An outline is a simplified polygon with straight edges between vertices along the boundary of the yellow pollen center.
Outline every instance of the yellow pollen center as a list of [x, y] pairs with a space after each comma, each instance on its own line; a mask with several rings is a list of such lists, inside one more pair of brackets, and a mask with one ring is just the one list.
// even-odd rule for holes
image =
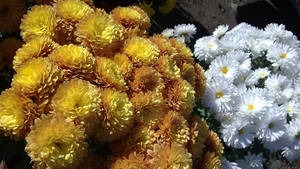
[[271, 129], [274, 127], [274, 123], [271, 123], [267, 126]]
[[238, 132], [239, 135], [242, 135], [244, 133], [243, 129], [239, 129]]
[[224, 94], [220, 91], [221, 92], [216, 92], [216, 98], [218, 98], [218, 99], [222, 97], [223, 95]]
[[212, 47], [213, 45], [212, 44], [208, 44], [208, 47]]
[[248, 107], [249, 110], [254, 110], [254, 106], [251, 104], [249, 104]]
[[288, 112], [292, 112], [293, 111], [293, 107], [292, 106], [288, 106], [287, 110]]
[[259, 77], [264, 77], [265, 75], [265, 74], [261, 72], [260, 74], [259, 72]]
[[279, 56], [283, 59], [284, 58], [286, 58], [286, 54], [284, 53], [283, 53]]
[[296, 134], [296, 139], [300, 139], [300, 132], [298, 132], [297, 136]]
[[280, 85], [280, 91], [283, 91], [284, 89], [282, 85]]
[[222, 73], [226, 74], [228, 72], [228, 68], [226, 67], [222, 67], [224, 68], [221, 68]]

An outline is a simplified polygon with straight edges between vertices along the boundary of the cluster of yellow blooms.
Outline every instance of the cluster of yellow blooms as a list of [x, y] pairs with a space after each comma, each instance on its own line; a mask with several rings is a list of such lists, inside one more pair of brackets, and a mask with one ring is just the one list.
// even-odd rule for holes
[[[220, 168], [220, 159], [224, 148], [217, 135], [209, 129], [205, 121], [199, 117], [191, 115], [195, 100], [203, 95], [205, 83], [204, 71], [200, 65], [194, 62], [191, 50], [175, 38], [169, 39], [159, 35], [147, 36], [147, 30], [150, 26], [150, 19], [144, 11], [135, 6], [115, 8], [109, 13], [97, 8], [88, 0], [46, 0], [47, 5], [40, 5], [34, 6], [23, 17], [20, 27], [25, 44], [17, 50], [13, 63], [13, 67], [16, 72], [10, 88], [0, 94], [0, 129], [8, 136], [18, 139], [25, 139], [27, 143], [25, 150], [31, 158], [34, 168], [43, 169], [72, 169], [76, 168], [85, 169], [107, 168], [118, 169], [187, 169], [191, 168], [204, 169]], [[109, 155], [101, 156], [95, 154], [89, 149], [88, 140], [105, 145], [112, 151]]]

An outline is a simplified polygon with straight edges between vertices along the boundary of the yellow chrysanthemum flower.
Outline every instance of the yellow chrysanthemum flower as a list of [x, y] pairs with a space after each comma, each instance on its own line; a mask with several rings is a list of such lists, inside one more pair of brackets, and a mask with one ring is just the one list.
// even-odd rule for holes
[[28, 42], [30, 40], [35, 37], [44, 36], [50, 37], [51, 39], [55, 39], [56, 33], [56, 28], [57, 22], [55, 14], [55, 12], [52, 6], [42, 5], [38, 6], [37, 4], [37, 6], [33, 6], [29, 12], [25, 15], [24, 16], [21, 22], [20, 28], [21, 30], [21, 37], [22, 35], [24, 41]]
[[176, 59], [177, 65], [180, 69], [184, 62], [185, 63], [193, 64], [194, 62], [193, 54], [191, 50], [187, 47], [185, 43], [181, 42], [176, 38], [171, 38], [169, 40], [173, 47], [176, 49], [177, 53], [174, 57], [175, 61]]
[[[62, 1], [65, 1], [63, 0], [29, 0], [29, 1], [33, 2], [31, 1], [36, 1], [38, 5], [39, 4], [49, 4], [47, 5]], [[90, 5], [93, 5], [93, 0], [80, 0]]]
[[22, 15], [26, 12], [26, 8], [25, 1], [21, 0], [1, 0], [0, 3], [0, 32], [5, 33], [11, 33], [17, 31], [19, 28], [20, 23]]
[[16, 53], [17, 50], [21, 47], [22, 47], [22, 41], [18, 39], [13, 37], [10, 37], [1, 42], [0, 47], [0, 52], [2, 53], [4, 61], [8, 64], [11, 65], [14, 57]]
[[53, 51], [49, 56], [50, 60], [57, 64], [58, 66], [66, 72], [66, 76], [67, 78], [72, 77], [81, 77], [87, 79], [91, 79], [90, 77], [94, 69], [95, 58], [89, 52], [87, 49], [81, 46], [71, 44], [69, 45], [60, 46]]
[[24, 63], [29, 60], [33, 58], [44, 57], [46, 57], [59, 45], [53, 41], [48, 37], [40, 36], [42, 37], [38, 37], [34, 38], [17, 50], [16, 54], [13, 61], [13, 68], [16, 70]]
[[187, 81], [180, 78], [170, 83], [170, 84], [171, 85], [166, 87], [168, 91], [167, 92], [167, 100], [170, 108], [171, 108], [179, 112], [183, 115], [185, 116], [190, 114], [192, 111], [194, 106], [195, 98], [195, 93], [194, 89], [191, 85], [191, 84], [187, 82]]
[[193, 116], [191, 120], [190, 131], [190, 137], [188, 145], [189, 152], [192, 154], [193, 159], [198, 159], [203, 157], [204, 151], [206, 139], [208, 138], [210, 131], [208, 126], [204, 119], [199, 117], [200, 116]]
[[220, 157], [216, 156], [215, 153], [211, 152], [206, 152], [202, 160], [195, 165], [194, 168], [201, 169], [221, 169], [221, 161]]
[[147, 29], [151, 26], [150, 19], [146, 13], [140, 8], [136, 6], [131, 6], [129, 7], [118, 7], [113, 9], [111, 13], [112, 17], [122, 25], [126, 28], [126, 37], [139, 36], [143, 36], [147, 34]]
[[161, 35], [157, 34], [149, 38], [152, 42], [156, 44], [160, 52], [160, 55], [169, 55], [167, 56], [172, 57], [177, 54], [177, 52], [175, 48], [173, 47], [168, 38], [165, 37]]
[[73, 169], [77, 167], [87, 154], [88, 145], [85, 141], [86, 137], [83, 130], [81, 126], [77, 126], [71, 121], [64, 118], [64, 117], [52, 114], [47, 116], [42, 115], [41, 119], [35, 119], [34, 125], [31, 129], [31, 131], [26, 138], [27, 146], [26, 144], [25, 150], [28, 154], [34, 163], [33, 167], [39, 169], [46, 169], [44, 168], [53, 169], [63, 168], [66, 169]]
[[93, 13], [93, 9], [87, 4], [84, 2], [80, 0], [66, 0], [62, 1], [58, 1], [58, 2], [54, 4], [54, 9], [58, 18], [58, 21], [57, 26], [61, 36], [62, 33], [64, 35], [59, 38], [60, 39], [60, 43], [66, 43], [71, 42], [76, 40], [74, 34], [74, 32], [76, 28], [76, 24], [83, 18], [92, 13]]
[[104, 107], [104, 120], [100, 122], [100, 126], [96, 132], [96, 139], [100, 142], [109, 142], [117, 139], [125, 135], [130, 131], [133, 126], [134, 118], [133, 108], [132, 104], [129, 100], [126, 93], [121, 92], [111, 88], [106, 88], [102, 93], [101, 99]]
[[82, 20], [77, 24], [77, 29], [75, 32], [76, 37], [77, 35], [77, 40], [84, 46], [89, 48], [92, 52], [94, 56], [106, 56], [111, 57], [118, 46], [120, 42], [123, 38], [123, 31], [122, 27], [107, 14], [102, 11], [98, 10], [98, 11], [94, 13], [89, 15]]
[[162, 55], [158, 60], [157, 65], [157, 69], [164, 77], [165, 78], [170, 79], [168, 80], [173, 80], [177, 79], [181, 77], [180, 74], [180, 70], [177, 66], [175, 60], [173, 60], [170, 56], [166, 55]]
[[206, 77], [204, 73], [204, 69], [197, 63], [195, 64], [196, 78], [196, 83], [195, 88], [196, 94], [196, 98], [200, 98], [204, 95], [206, 83]]
[[118, 53], [114, 55], [114, 60], [115, 62], [118, 66], [120, 70], [122, 75], [126, 78], [128, 78], [128, 77], [132, 71], [133, 67], [133, 65], [131, 61], [129, 59], [125, 54]]
[[220, 139], [216, 133], [212, 131], [210, 131], [207, 138], [205, 142], [206, 148], [208, 151], [216, 153], [214, 154], [219, 157], [220, 159], [223, 153], [224, 148], [222, 143]]
[[45, 107], [46, 107], [50, 100], [51, 96], [55, 91], [57, 84], [62, 77], [62, 73], [59, 71], [58, 67], [51, 62], [48, 58], [33, 58], [22, 65], [17, 71], [12, 80], [12, 87], [19, 92], [28, 97], [33, 97], [34, 101], [38, 106], [38, 112], [43, 112]]
[[127, 155], [116, 158], [115, 158], [110, 167], [112, 169], [146, 169], [148, 168], [146, 162], [146, 158], [144, 154], [139, 154], [135, 152], [131, 152], [127, 157]]
[[150, 157], [151, 157], [150, 162], [151, 165], [150, 168], [161, 169], [191, 169], [192, 167], [192, 162], [191, 155], [184, 146], [181, 145], [176, 143], [168, 144], [165, 143], [161, 144], [155, 144], [153, 148], [153, 150], [149, 150], [147, 151]]
[[161, 13], [166, 14], [170, 12], [175, 8], [176, 4], [176, 0], [166, 0], [164, 5], [159, 7], [158, 9]]
[[67, 81], [60, 85], [52, 99], [51, 104], [51, 109], [54, 113], [61, 114], [68, 118], [72, 119], [75, 122], [82, 125], [85, 129], [88, 136], [92, 135], [102, 116], [101, 112], [103, 108], [101, 104], [101, 90], [96, 86], [91, 84], [90, 82], [79, 79], [74, 79]]
[[24, 139], [25, 135], [29, 132], [29, 128], [30, 126], [33, 122], [33, 120], [37, 114], [35, 112], [35, 104], [28, 98], [19, 95], [15, 90], [11, 89], [6, 89], [8, 90], [3, 91], [0, 96], [0, 129], [5, 132], [4, 133], [5, 135], [15, 137], [13, 138], [20, 139]]
[[154, 92], [149, 92], [145, 94], [143, 93], [134, 94], [132, 98], [131, 97], [131, 101], [135, 109], [135, 117], [136, 121], [150, 127], [151, 126], [156, 126], [157, 123], [160, 118], [164, 113], [165, 110], [166, 112], [166, 105], [161, 94]]
[[153, 68], [151, 67], [145, 66], [143, 66], [134, 70], [133, 80], [130, 84], [132, 90], [136, 92], [144, 92], [144, 93], [153, 91], [154, 92], [161, 92], [164, 88], [165, 87], [164, 82], [162, 78], [162, 75]]
[[97, 57], [96, 59], [95, 72], [94, 72], [97, 78], [96, 81], [105, 86], [106, 87], [114, 87], [120, 90], [127, 90], [128, 88], [126, 85], [125, 81], [117, 64], [111, 59], [103, 57]]
[[153, 16], [155, 13], [155, 11], [152, 7], [151, 9], [152, 3], [152, 2], [149, 4], [148, 4], [144, 1], [140, 2], [139, 3], [139, 7], [143, 9], [148, 15], [149, 16]]
[[160, 138], [160, 142], [168, 142], [173, 143], [171, 142], [176, 142], [185, 146], [188, 143], [190, 135], [188, 122], [187, 122], [185, 118], [178, 113], [173, 111], [169, 111], [164, 117], [158, 125], [158, 129], [159, 128], [156, 133], [156, 135]]
[[181, 76], [184, 80], [188, 81], [195, 89], [197, 74], [196, 76], [196, 72], [194, 66], [194, 65], [186, 63], [183, 63], [183, 64], [181, 68]]
[[130, 57], [135, 64], [140, 65], [151, 65], [155, 64], [158, 58], [159, 52], [159, 50], [155, 44], [153, 43], [148, 39], [140, 37], [133, 37], [133, 38], [126, 40], [124, 46], [123, 50], [124, 54], [125, 54]]

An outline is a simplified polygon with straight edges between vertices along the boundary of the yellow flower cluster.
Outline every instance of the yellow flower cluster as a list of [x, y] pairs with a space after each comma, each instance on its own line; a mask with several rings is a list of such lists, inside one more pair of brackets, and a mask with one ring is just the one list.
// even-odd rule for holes
[[[205, 78], [202, 67], [198, 64], [194, 63], [191, 50], [182, 43], [176, 39], [169, 39], [159, 35], [148, 37], [147, 30], [150, 26], [150, 19], [143, 10], [135, 6], [116, 8], [109, 13], [97, 8], [87, 1], [75, 0], [49, 0], [41, 2], [46, 4], [34, 6], [24, 16], [20, 27], [22, 37], [26, 43], [18, 49], [13, 61], [13, 67], [16, 72], [12, 81], [11, 88], [3, 92], [0, 96], [0, 130], [8, 136], [18, 139], [25, 139], [27, 144], [25, 149], [34, 164], [34, 168], [42, 169], [46, 168], [50, 169], [65, 168], [63, 169], [87, 168], [140, 169], [159, 168], [163, 169], [220, 168], [220, 159], [223, 149], [222, 145], [216, 134], [210, 131], [204, 120], [191, 115], [195, 100], [201, 97], [205, 89]], [[113, 153], [109, 156], [98, 156], [88, 148], [90, 143], [104, 145]]]

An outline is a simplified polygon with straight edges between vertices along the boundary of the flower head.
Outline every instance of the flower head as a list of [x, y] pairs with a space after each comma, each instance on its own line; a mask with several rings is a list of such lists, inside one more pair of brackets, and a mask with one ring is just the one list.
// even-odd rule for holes
[[57, 22], [55, 14], [55, 12], [52, 6], [42, 5], [38, 6], [33, 6], [29, 12], [23, 17], [20, 27], [21, 31], [21, 35], [26, 42], [30, 40], [35, 37], [44, 36], [46, 36], [52, 39], [55, 38], [56, 34], [56, 28]]
[[118, 66], [122, 75], [126, 78], [128, 78], [130, 75], [133, 69], [133, 64], [130, 60], [126, 55], [121, 53], [116, 53], [118, 54], [115, 54], [113, 59], [114, 61]]
[[192, 37], [193, 39], [193, 35], [197, 34], [196, 33], [196, 29], [195, 25], [191, 24], [179, 24], [181, 25], [176, 25], [174, 28], [174, 36], [177, 37], [183, 37], [184, 41], [185, 42], [189, 43]]
[[121, 26], [116, 23], [110, 16], [103, 11], [96, 11], [96, 12], [89, 15], [83, 19], [77, 24], [77, 28], [75, 32], [77, 39], [83, 46], [87, 47], [91, 51], [94, 56], [111, 56], [114, 50], [115, 50], [119, 43], [123, 38], [123, 30]]
[[80, 79], [76, 79], [76, 78], [69, 81], [65, 81], [64, 83], [60, 85], [56, 92], [51, 101], [51, 109], [53, 112], [64, 116], [83, 126], [88, 136], [90, 136], [97, 124], [99, 124], [99, 119], [104, 118], [101, 112], [103, 109], [101, 103], [101, 93], [100, 89], [88, 82]]
[[251, 154], [249, 151], [248, 154], [243, 158], [245, 159], [237, 160], [238, 165], [242, 168], [245, 169], [263, 169], [264, 167], [263, 168], [263, 163], [265, 160], [262, 155], [262, 153], [255, 155], [257, 154]]
[[124, 45], [123, 52], [125, 54], [129, 56], [133, 62], [134, 63], [140, 65], [152, 65], [157, 61], [159, 53], [159, 50], [155, 44], [148, 39], [140, 37], [133, 37], [133, 38], [126, 40]]
[[146, 158], [144, 154], [139, 154], [135, 152], [131, 152], [128, 156], [122, 156], [115, 159], [114, 160], [111, 165], [111, 169], [145, 169], [147, 168], [146, 163]]
[[76, 168], [77, 166], [83, 159], [87, 153], [87, 149], [88, 145], [85, 141], [86, 137], [82, 128], [81, 130], [81, 126], [77, 126], [71, 121], [65, 119], [64, 117], [55, 115], [47, 115], [49, 116], [42, 115], [41, 119], [36, 119], [34, 125], [31, 129], [31, 131], [26, 138], [27, 146], [26, 144], [25, 150], [31, 158], [34, 163], [35, 168], [40, 168], [38, 169], [47, 168], [51, 169], [60, 168]]
[[111, 88], [108, 88], [104, 89], [101, 96], [102, 102], [104, 109], [104, 120], [101, 121], [98, 129], [96, 132], [96, 140], [100, 142], [109, 142], [117, 139], [125, 135], [130, 131], [133, 126], [134, 118], [133, 106], [128, 97], [126, 93], [121, 92]]
[[14, 58], [13, 64], [13, 68], [16, 70], [23, 64], [27, 61], [33, 58], [43, 57], [47, 57], [57, 46], [58, 48], [58, 44], [48, 37], [43, 36], [41, 37], [37, 37], [32, 39], [21, 47], [21, 48], [18, 49]]
[[177, 66], [175, 61], [167, 55], [162, 55], [158, 60], [157, 64], [157, 68], [159, 72], [163, 75], [163, 77], [168, 79], [170, 80], [174, 80], [178, 78], [180, 78], [180, 70]]

